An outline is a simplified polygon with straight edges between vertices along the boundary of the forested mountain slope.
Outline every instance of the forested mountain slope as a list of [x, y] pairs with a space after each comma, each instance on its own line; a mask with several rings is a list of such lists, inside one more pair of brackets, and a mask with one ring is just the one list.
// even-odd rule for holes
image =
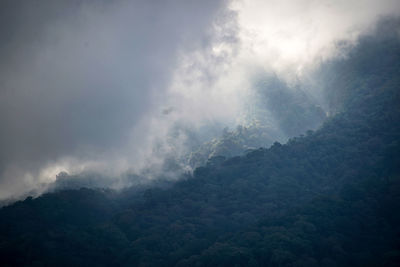
[[252, 101], [248, 106], [246, 113], [242, 116], [246, 124], [237, 126], [234, 130], [225, 129], [222, 135], [207, 142], [192, 151], [188, 158], [189, 166], [196, 167], [204, 165], [208, 159], [217, 156], [231, 157], [242, 155], [247, 151], [261, 147], [269, 147], [276, 141], [285, 142], [291, 137], [297, 136], [304, 133], [309, 129], [315, 130], [323, 123], [326, 118], [326, 114], [317, 101], [309, 94], [305, 93], [299, 85], [290, 87], [286, 82], [281, 80], [275, 75], [269, 74], [256, 78], [257, 82], [253, 86], [253, 94]]
[[393, 32], [364, 37], [346, 59], [337, 60], [322, 67], [326, 86], [330, 88], [332, 101], [343, 103], [320, 129], [292, 139], [286, 144], [276, 143], [268, 149], [258, 149], [243, 156], [230, 158], [216, 157], [205, 166], [196, 169], [194, 174], [166, 187], [138, 188], [118, 193], [110, 190], [72, 190], [46, 194], [36, 199], [30, 198], [0, 209], [0, 259], [3, 266], [238, 266], [398, 266], [400, 260], [400, 43], [397, 34]]

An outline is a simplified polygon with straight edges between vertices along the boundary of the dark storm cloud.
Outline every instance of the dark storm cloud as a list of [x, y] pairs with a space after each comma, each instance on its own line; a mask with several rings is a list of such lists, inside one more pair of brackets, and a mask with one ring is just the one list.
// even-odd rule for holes
[[154, 95], [162, 96], [168, 86], [171, 73], [175, 68], [178, 51], [194, 49], [199, 46], [206, 46], [210, 38], [212, 21], [223, 5], [223, 1], [75, 1], [56, 1], [52, 0], [30, 1], [9, 0], [0, 2], [0, 148], [0, 199], [25, 190], [37, 182], [41, 168], [63, 157], [75, 157], [79, 159], [93, 158], [122, 146], [127, 139], [131, 129], [157, 104], [152, 101]]

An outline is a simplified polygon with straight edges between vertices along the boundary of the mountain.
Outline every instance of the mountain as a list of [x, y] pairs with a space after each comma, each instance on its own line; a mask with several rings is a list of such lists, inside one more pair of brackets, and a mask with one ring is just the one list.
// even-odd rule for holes
[[30, 197], [0, 209], [0, 257], [2, 266], [398, 266], [400, 258], [400, 42], [396, 27], [378, 28], [375, 35], [362, 36], [356, 48], [352, 49], [345, 58], [337, 59], [322, 65], [317, 74], [326, 86], [332, 114], [319, 129], [291, 139], [285, 144], [275, 143], [269, 148], [255, 149], [245, 155], [227, 158], [215, 157], [206, 164], [177, 182], [163, 185], [135, 187], [118, 192], [111, 190], [78, 189], [48, 193], [34, 199]]

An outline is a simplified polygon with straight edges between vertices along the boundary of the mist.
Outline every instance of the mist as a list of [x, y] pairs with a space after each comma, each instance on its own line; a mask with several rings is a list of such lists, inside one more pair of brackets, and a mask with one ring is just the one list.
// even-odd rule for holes
[[[346, 51], [356, 46], [358, 36], [373, 31], [378, 19], [399, 14], [400, 8], [397, 1], [300, 1], [292, 2], [272, 1], [78, 1], [43, 1], [2, 1], [0, 5], [0, 57], [0, 121], [2, 125], [0, 133], [0, 199], [18, 197], [30, 192], [42, 193], [57, 179], [66, 179], [64, 172], [75, 177], [90, 177], [91, 183], [120, 188], [142, 180], [163, 176], [167, 179], [178, 179], [177, 171], [190, 172], [192, 167], [181, 161], [195, 148], [219, 135], [226, 126], [233, 129], [238, 125], [248, 126], [255, 120], [265, 120], [271, 129], [275, 129], [270, 138], [284, 142], [293, 133], [285, 129], [266, 102], [259, 103], [260, 81], [276, 78], [288, 90], [304, 92], [312, 102], [328, 112], [323, 96], [323, 87], [309, 86], [312, 72], [322, 63], [333, 58], [346, 56]], [[261, 88], [278, 88], [273, 82]], [[255, 112], [251, 107], [256, 105], [262, 110]]]

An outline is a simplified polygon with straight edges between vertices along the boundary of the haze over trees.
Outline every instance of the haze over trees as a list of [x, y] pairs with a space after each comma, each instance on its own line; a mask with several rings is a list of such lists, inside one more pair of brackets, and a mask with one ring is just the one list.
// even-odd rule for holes
[[[274, 109], [288, 133], [300, 134], [285, 143], [274, 142], [270, 147], [252, 149], [242, 156], [217, 155], [208, 159], [205, 165], [197, 168], [177, 181], [140, 185], [122, 190], [80, 188], [47, 193], [37, 198], [30, 197], [0, 209], [0, 258], [2, 266], [399, 266], [400, 255], [400, 45], [398, 20], [386, 20], [381, 23], [374, 34], [362, 36], [355, 48], [351, 49], [346, 57], [332, 60], [321, 65], [315, 74], [324, 83], [327, 102], [331, 114], [317, 130], [298, 133], [291, 128], [296, 121], [302, 121], [301, 113], [323, 119], [325, 115], [314, 105], [302, 106], [289, 101], [292, 110], [278, 106]], [[239, 128], [222, 136], [222, 144], [229, 142], [242, 145], [237, 138], [250, 138], [253, 128]], [[236, 154], [236, 147], [227, 146], [227, 151]], [[308, 110], [302, 113], [298, 109]]]

